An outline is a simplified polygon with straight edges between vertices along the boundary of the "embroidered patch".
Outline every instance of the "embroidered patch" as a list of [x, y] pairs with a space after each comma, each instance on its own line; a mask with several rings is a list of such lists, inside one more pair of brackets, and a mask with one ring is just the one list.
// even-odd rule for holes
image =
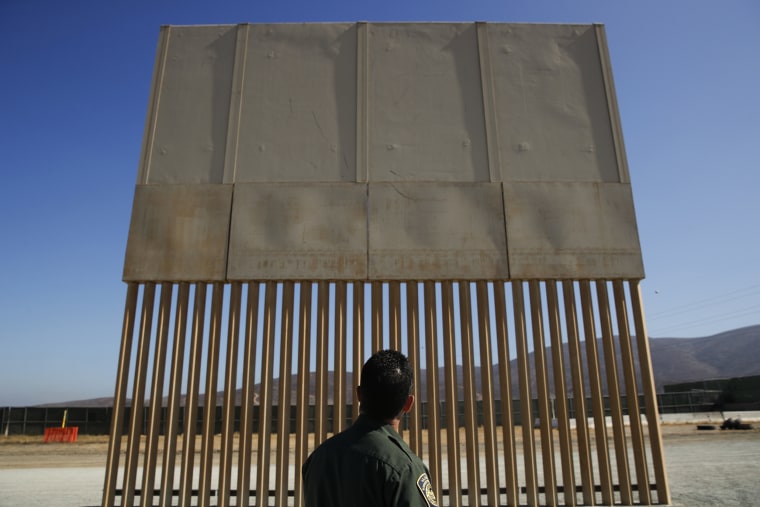
[[422, 494], [425, 499], [428, 506], [433, 507], [438, 507], [436, 496], [429, 478], [427, 474], [423, 473], [417, 480], [417, 485]]

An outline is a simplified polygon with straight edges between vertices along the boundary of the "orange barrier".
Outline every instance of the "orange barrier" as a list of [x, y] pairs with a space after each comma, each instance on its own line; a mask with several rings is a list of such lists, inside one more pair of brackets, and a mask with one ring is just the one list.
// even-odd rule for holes
[[54, 427], [50, 428], [46, 428], [45, 431], [43, 441], [46, 442], [76, 442], [78, 435], [78, 427]]

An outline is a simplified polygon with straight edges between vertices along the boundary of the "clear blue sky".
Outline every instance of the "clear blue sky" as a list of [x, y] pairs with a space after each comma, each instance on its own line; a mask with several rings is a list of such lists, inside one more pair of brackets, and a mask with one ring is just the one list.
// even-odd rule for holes
[[184, 1], [145, 2], [0, 0], [0, 160], [3, 182], [0, 186], [0, 276], [4, 289], [0, 294], [0, 406], [44, 403], [112, 395], [126, 286], [120, 280], [159, 27], [164, 24], [351, 21], [459, 21], [605, 23], [632, 180], [647, 277], [643, 284], [650, 336], [700, 337], [760, 322], [760, 49], [760, 4], [756, 0], [716, 2], [693, 0], [645, 1], [463, 1], [439, 0], [363, 2], [338, 0], [317, 2], [299, 0], [214, 2]]

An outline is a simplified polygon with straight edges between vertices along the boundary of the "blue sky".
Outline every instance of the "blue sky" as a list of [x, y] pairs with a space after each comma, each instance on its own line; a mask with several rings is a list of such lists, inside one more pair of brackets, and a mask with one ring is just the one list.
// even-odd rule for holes
[[253, 22], [388, 21], [459, 21], [603, 23], [606, 27], [632, 181], [647, 278], [643, 284], [650, 336], [700, 337], [760, 322], [760, 162], [760, 93], [760, 4], [754, 0], [714, 2], [692, 0], [650, 1], [459, 1], [441, 0], [364, 2], [283, 0], [266, 2], [134, 1], [130, 2], [2, 0], [0, 4], [0, 165], [3, 183], [0, 187], [0, 276], [5, 288], [0, 294], [0, 406], [34, 404], [112, 395], [126, 286], [120, 280], [159, 27], [164, 24], [204, 24]]

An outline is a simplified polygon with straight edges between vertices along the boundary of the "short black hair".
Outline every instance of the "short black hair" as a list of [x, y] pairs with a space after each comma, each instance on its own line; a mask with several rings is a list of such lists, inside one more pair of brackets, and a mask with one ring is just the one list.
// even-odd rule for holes
[[360, 388], [362, 397], [360, 406], [361, 412], [376, 420], [387, 421], [392, 419], [399, 415], [412, 391], [413, 379], [413, 373], [412, 368], [404, 354], [394, 350], [383, 350], [372, 355], [362, 367]]

